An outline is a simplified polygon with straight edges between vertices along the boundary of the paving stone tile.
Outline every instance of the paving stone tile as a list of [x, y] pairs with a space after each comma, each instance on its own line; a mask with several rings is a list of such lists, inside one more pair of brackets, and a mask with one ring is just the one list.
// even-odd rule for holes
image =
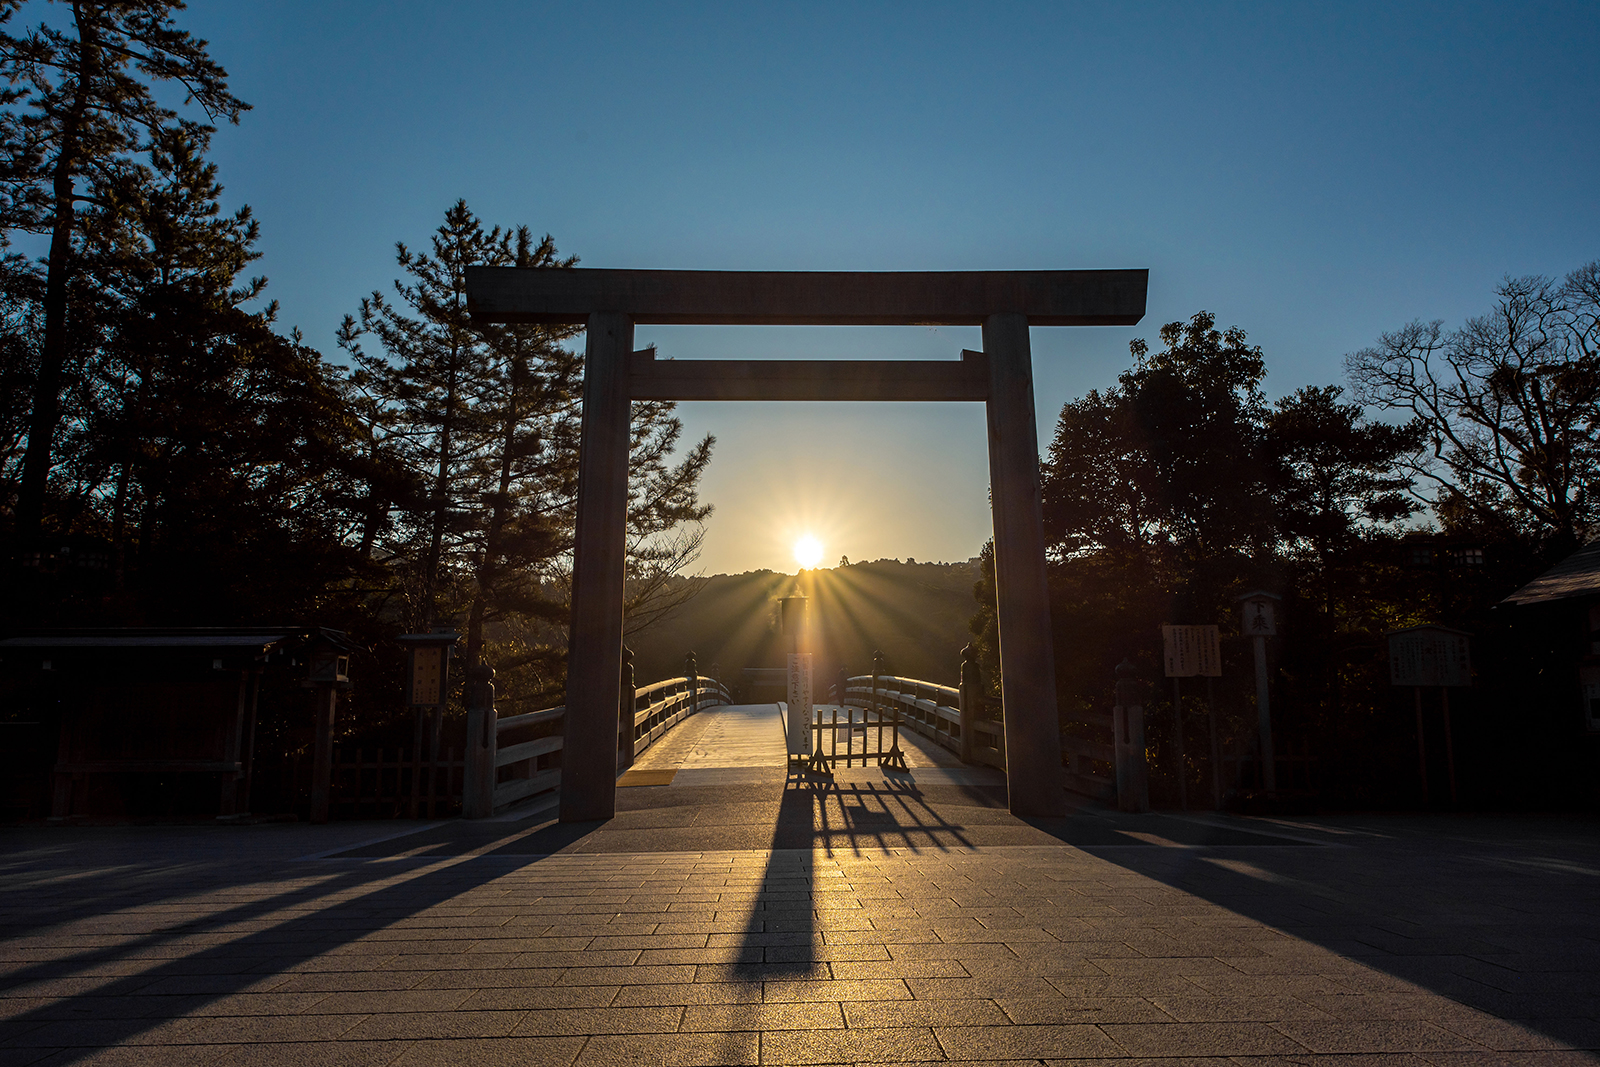
[[1333, 1017], [1304, 1000], [1287, 996], [1242, 997], [1238, 996], [1189, 996], [1155, 995], [1150, 998], [1151, 1003], [1179, 1022], [1233, 1022], [1238, 1021], [1271, 1022], [1282, 1020], [1329, 1020]]
[[865, 961], [834, 961], [829, 964], [833, 977], [841, 979], [902, 978], [923, 977], [967, 977], [970, 973], [960, 960], [911, 960], [907, 961], [887, 960], [869, 960]]
[[1530, 1051], [1429, 1052], [1420, 1054], [1416, 1057], [1433, 1067], [1591, 1067], [1600, 1062], [1600, 1056], [1591, 1051], [1575, 1050], [1542, 1050]]
[[845, 1019], [852, 1028], [1007, 1025], [1010, 1021], [994, 1002], [989, 1000], [920, 1000], [905, 1000], [854, 1002], [842, 1004]]
[[1276, 1024], [1276, 1028], [1310, 1050], [1321, 1053], [1364, 1053], [1442, 1051], [1473, 1051], [1481, 1046], [1461, 1036], [1422, 1020], [1326, 1021], [1285, 1020]]
[[753, 1032], [727, 1033], [596, 1036], [586, 1042], [576, 1062], [583, 1067], [721, 1067], [740, 1067], [759, 1064], [761, 1034]]
[[514, 1036], [666, 1033], [678, 1031], [684, 1008], [677, 1006], [628, 1006], [575, 1009], [541, 1009], [527, 1012], [512, 1032]]
[[1102, 1024], [1100, 1030], [1133, 1056], [1246, 1056], [1302, 1053], [1306, 1048], [1281, 1031], [1265, 1023], [1237, 1022], [1230, 1023]]
[[[211, 1067], [386, 1067], [405, 1057], [413, 1047], [412, 1041], [346, 1041], [261, 1043], [218, 1046], [194, 1046], [204, 1049], [209, 1056], [204, 1062]], [[156, 1064], [165, 1067], [170, 1048], [163, 1048]], [[145, 1061], [146, 1067], [156, 1067], [149, 1061]]]
[[563, 971], [554, 984], [561, 985], [602, 985], [689, 982], [695, 979], [696, 966], [692, 965], [653, 965], [648, 966], [614, 967], [572, 967]]
[[328, 1040], [344, 1038], [370, 1016], [358, 1013], [345, 1015], [210, 1017], [177, 1021], [182, 1033], [169, 1035], [164, 1029], [142, 1033], [129, 1040], [136, 1043], [244, 1044], [253, 1043], [300, 1042], [319, 1039]]
[[680, 1029], [684, 1032], [714, 1032], [829, 1029], [845, 1027], [845, 1017], [838, 1002], [790, 1002], [785, 1003], [701, 1005], [690, 1006], [684, 1010]]
[[1035, 997], [999, 997], [996, 1002], [1011, 1022], [1019, 1024], [1102, 1023], [1162, 1023], [1174, 1021], [1170, 1015], [1160, 1009], [1148, 999], [1137, 997]]
[[520, 1010], [492, 1011], [474, 1011], [434, 1012], [416, 1012], [369, 1015], [346, 1033], [346, 1038], [377, 1040], [474, 1038], [508, 1036], [527, 1013]]
[[621, 987], [612, 1003], [617, 1006], [650, 1005], [692, 1005], [759, 1004], [762, 1000], [762, 986], [760, 982], [697, 982], [685, 984], [658, 984]]
[[447, 1012], [459, 1007], [471, 992], [465, 989], [415, 989], [398, 991], [337, 992], [325, 995], [313, 1008], [300, 1010], [303, 1014], [308, 1009], [318, 1014], [359, 1014], [405, 1012]]
[[864, 979], [860, 980], [770, 981], [763, 984], [763, 1002], [768, 1003], [780, 1003], [814, 1001], [866, 1001], [912, 999], [912, 994], [904, 981], [881, 979]]
[[461, 1010], [574, 1009], [608, 1006], [616, 997], [619, 986], [575, 986], [565, 987], [543, 986], [506, 986], [486, 989], [463, 990], [467, 997], [457, 1007]]
[[934, 1032], [950, 1060], [999, 1060], [1020, 1058], [1114, 1056], [1121, 1050], [1094, 1025], [997, 1025], [992, 1026], [940, 1027]]
[[[430, 976], [423, 972], [400, 971], [396, 972], [379, 970], [362, 972], [329, 972], [293, 975], [282, 981], [274, 983], [269, 987], [271, 992], [282, 993], [403, 990], [424, 985]], [[162, 983], [163, 990], [175, 987]], [[193, 986], [178, 985], [179, 990]], [[232, 991], [216, 990], [220, 993]]]
[[392, 1061], [393, 1067], [554, 1067], [570, 1067], [584, 1046], [584, 1039], [571, 1037], [536, 1037], [413, 1042]]
[[[3, 1061], [10, 1067], [84, 1067], [152, 1067], [158, 1063], [162, 1067], [201, 1067], [222, 1062], [230, 1054], [241, 1049], [248, 1050], [257, 1046], [226, 1046], [204, 1045], [178, 1046], [168, 1045], [153, 1049], [148, 1046], [115, 1046], [99, 1048], [43, 1049], [3, 1049]], [[348, 1067], [368, 1067], [353, 1062]]]
[[904, 982], [917, 999], [946, 999], [963, 1000], [1051, 996], [1057, 992], [1043, 977], [1023, 975], [1001, 975], [960, 978], [908, 978]]
[[939, 1059], [943, 1052], [931, 1029], [923, 1027], [909, 1028], [763, 1032], [761, 1036], [761, 1063], [766, 1064], [812, 1064], [897, 1062]]

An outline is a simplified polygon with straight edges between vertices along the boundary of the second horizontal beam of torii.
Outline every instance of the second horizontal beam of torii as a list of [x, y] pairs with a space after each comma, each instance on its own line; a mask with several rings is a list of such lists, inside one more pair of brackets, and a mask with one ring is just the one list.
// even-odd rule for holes
[[987, 401], [990, 389], [988, 360], [983, 352], [963, 351], [961, 360], [851, 360], [657, 360], [653, 349], [634, 352], [629, 362], [628, 389], [632, 400], [674, 401]]

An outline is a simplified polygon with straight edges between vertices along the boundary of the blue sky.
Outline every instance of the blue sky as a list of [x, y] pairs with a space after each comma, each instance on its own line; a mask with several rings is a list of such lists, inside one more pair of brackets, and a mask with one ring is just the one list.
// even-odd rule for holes
[[[1149, 267], [1150, 312], [1139, 328], [1035, 329], [1036, 390], [1043, 441], [1063, 402], [1115, 380], [1131, 339], [1205, 308], [1265, 347], [1271, 395], [1342, 379], [1342, 356], [1414, 317], [1456, 320], [1485, 311], [1503, 274], [1563, 273], [1600, 255], [1600, 6], [1590, 4], [831, 4], [237, 3], [196, 1], [180, 22], [204, 37], [254, 110], [215, 139], [230, 204], [249, 202], [263, 223], [262, 263], [283, 318], [331, 356], [338, 319], [394, 277], [393, 242], [421, 245], [458, 196], [490, 222], [531, 225], [589, 266], [724, 269], [977, 269]], [[967, 559], [988, 535], [982, 411], [934, 405], [693, 405], [682, 408], [690, 433], [716, 432], [720, 445], [704, 490], [716, 507], [702, 564], [709, 571], [794, 567], [787, 545], [810, 527], [834, 556]], [[951, 358], [977, 343], [976, 330], [677, 328], [640, 329], [668, 355], [695, 357]]]

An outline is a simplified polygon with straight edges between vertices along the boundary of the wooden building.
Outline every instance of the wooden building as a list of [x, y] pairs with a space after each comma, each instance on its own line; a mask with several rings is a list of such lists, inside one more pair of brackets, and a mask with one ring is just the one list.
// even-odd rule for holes
[[1502, 602], [1524, 610], [1535, 609], [1545, 618], [1557, 649], [1570, 662], [1569, 673], [1559, 686], [1571, 692], [1571, 714], [1581, 715], [1585, 731], [1593, 738], [1600, 738], [1600, 539], [1575, 552], [1509, 596]]
[[311, 662], [322, 649], [346, 647], [343, 633], [318, 628], [215, 628], [58, 630], [16, 634], [0, 639], [0, 739], [8, 742], [6, 807], [14, 815], [60, 819], [82, 816], [206, 815], [231, 816], [248, 811], [261, 673], [272, 656]]

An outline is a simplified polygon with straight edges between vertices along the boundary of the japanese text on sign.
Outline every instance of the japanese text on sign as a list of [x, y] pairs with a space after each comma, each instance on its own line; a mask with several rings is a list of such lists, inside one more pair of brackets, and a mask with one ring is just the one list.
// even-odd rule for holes
[[1219, 633], [1217, 625], [1167, 625], [1162, 627], [1164, 645], [1165, 673], [1167, 677], [1190, 677], [1194, 676], [1221, 677], [1221, 669]]
[[792, 755], [810, 755], [812, 751], [813, 730], [812, 687], [812, 653], [790, 653], [787, 662], [787, 697], [788, 752]]
[[412, 651], [411, 705], [429, 706], [441, 704], [441, 680], [444, 649], [440, 647], [420, 647]]
[[1391, 683], [1395, 685], [1464, 687], [1471, 685], [1471, 671], [1468, 635], [1438, 627], [1419, 627], [1390, 634], [1389, 643]]

